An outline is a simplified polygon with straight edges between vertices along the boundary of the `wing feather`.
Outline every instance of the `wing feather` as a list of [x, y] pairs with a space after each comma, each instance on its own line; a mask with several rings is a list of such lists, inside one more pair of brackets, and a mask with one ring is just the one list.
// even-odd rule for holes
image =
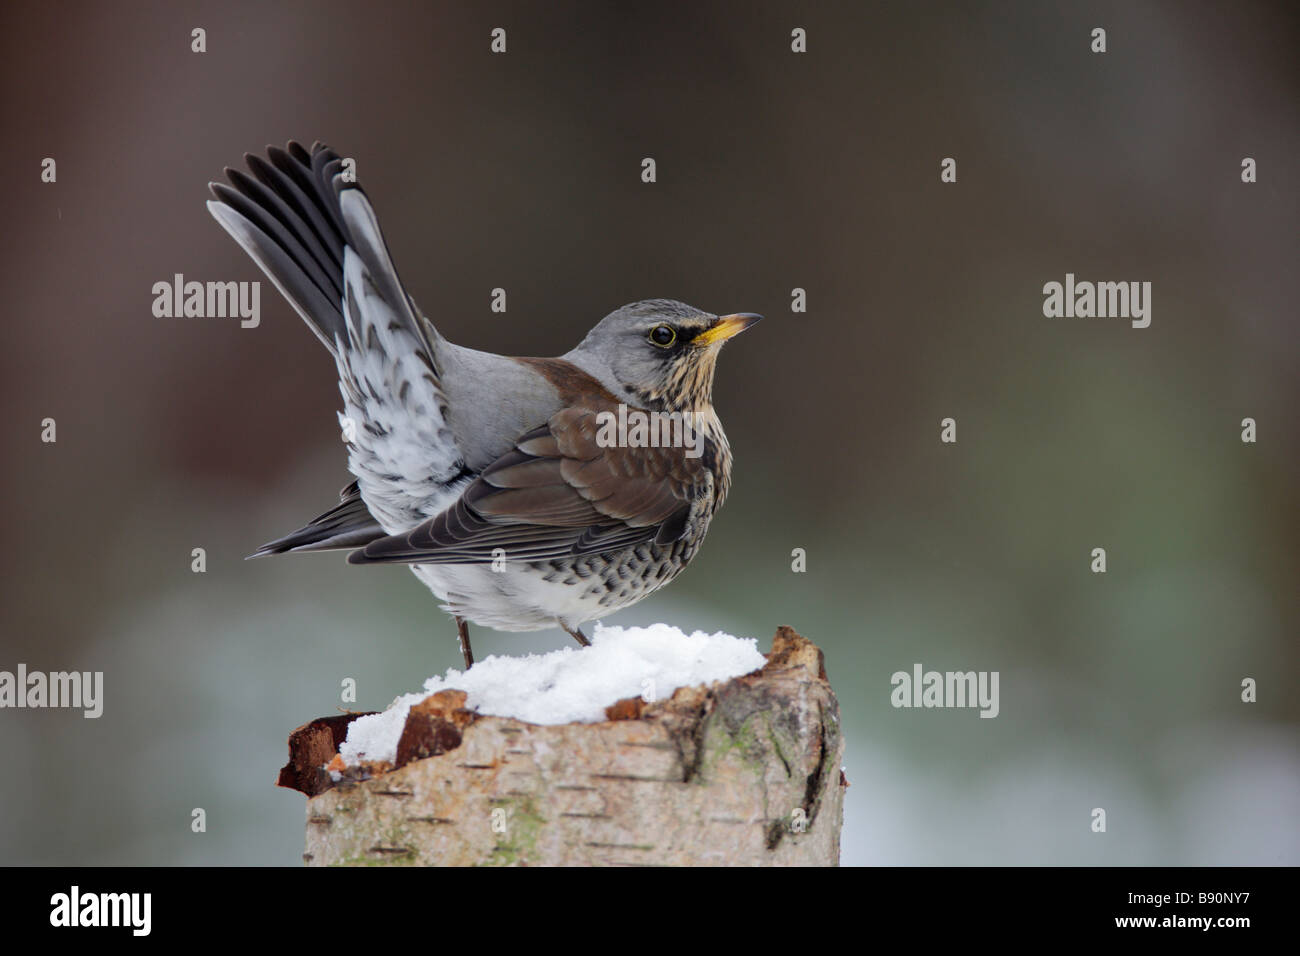
[[503, 550], [507, 559], [533, 561], [599, 554], [653, 542], [663, 545], [678, 539], [713, 499], [713, 478], [702, 457], [689, 458], [684, 448], [603, 447], [596, 441], [598, 409], [571, 406], [555, 414], [545, 426], [521, 436], [512, 450], [487, 467], [449, 508], [410, 531], [377, 539], [349, 556], [351, 563], [473, 564], [490, 562]]

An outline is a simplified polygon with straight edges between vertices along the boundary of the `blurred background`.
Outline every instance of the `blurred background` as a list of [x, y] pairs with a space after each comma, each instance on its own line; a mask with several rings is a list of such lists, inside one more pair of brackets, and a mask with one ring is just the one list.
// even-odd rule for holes
[[[659, 4], [6, 3], [0, 14], [8, 217], [1, 268], [8, 304], [0, 383], [6, 413], [0, 669], [105, 671], [105, 712], [0, 710], [0, 864], [298, 864], [303, 846], [303, 796], [273, 786], [289, 730], [339, 707], [342, 678], [358, 680], [358, 709], [378, 709], [459, 661], [452, 622], [403, 567], [349, 567], [339, 553], [244, 562], [243, 556], [329, 507], [347, 480], [333, 363], [268, 281], [262, 281], [262, 323], [153, 317], [153, 283], [265, 278], [205, 211], [206, 183], [268, 143], [321, 138], [354, 159], [411, 295], [452, 341], [516, 355], [559, 355], [618, 305], [664, 295], [716, 312], [761, 311], [769, 320], [725, 351], [714, 398], [736, 453], [733, 493], [693, 566], [671, 587], [608, 620], [752, 635], [766, 651], [777, 624], [790, 624], [823, 647], [846, 725], [848, 794], [842, 861], [852, 864], [1300, 864], [1297, 426], [1297, 8], [1289, 3]], [[925, 669], [1000, 671], [1001, 714], [891, 708], [891, 673]], [[1043, 284], [1078, 278], [1152, 282], [1153, 323], [1043, 317]], [[565, 634], [508, 635], [476, 631], [479, 655], [563, 648]], [[508, 53], [489, 53], [491, 28], [507, 29]], [[1107, 834], [1090, 832], [1092, 807], [1107, 809]], [[489, 311], [492, 288], [507, 289], [508, 313]], [[942, 418], [957, 420], [958, 443], [939, 442]], [[1107, 549], [1108, 573], [1089, 572], [1094, 547]], [[942, 158], [956, 158], [958, 182], [940, 183]], [[39, 181], [42, 158], [57, 159], [57, 183]], [[658, 161], [658, 183], [639, 181], [645, 156]], [[1242, 444], [1242, 418], [1258, 421], [1258, 443]], [[807, 54], [789, 51], [793, 28], [807, 30]], [[1245, 156], [1258, 161], [1258, 183], [1240, 182]], [[1245, 677], [1258, 680], [1258, 703], [1240, 702]], [[1089, 52], [1096, 26], [1106, 28], [1108, 53]], [[791, 313], [793, 288], [807, 289], [807, 313]], [[57, 443], [40, 442], [43, 418], [57, 420]], [[194, 547], [207, 549], [207, 573], [190, 571]], [[190, 832], [194, 807], [207, 810], [207, 833]], [[791, 572], [793, 548], [807, 549], [807, 573]], [[192, 28], [205, 29], [207, 53], [191, 53]]]

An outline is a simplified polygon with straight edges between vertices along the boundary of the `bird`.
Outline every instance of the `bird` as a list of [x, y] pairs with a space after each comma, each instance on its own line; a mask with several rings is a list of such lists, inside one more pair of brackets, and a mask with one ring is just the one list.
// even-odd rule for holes
[[[255, 262], [329, 351], [336, 363], [343, 407], [338, 415], [353, 480], [341, 490], [339, 503], [297, 530], [261, 546], [250, 558], [286, 553], [347, 550], [349, 564], [407, 564], [453, 618], [466, 669], [474, 665], [469, 624], [508, 632], [561, 628], [586, 647], [582, 624], [635, 603], [673, 580], [693, 558], [731, 486], [732, 451], [711, 401], [717, 359], [723, 344], [761, 319], [757, 313], [712, 314], [671, 299], [647, 299], [622, 306], [601, 319], [573, 349], [558, 357], [510, 357], [453, 345], [420, 310], [399, 278], [369, 199], [337, 152], [318, 141], [309, 149], [292, 140], [283, 148], [268, 146], [264, 156], [244, 154], [248, 172], [225, 167], [226, 182], [210, 182], [209, 212]], [[607, 427], [620, 412], [626, 416], [664, 416], [689, 423], [667, 443]]]

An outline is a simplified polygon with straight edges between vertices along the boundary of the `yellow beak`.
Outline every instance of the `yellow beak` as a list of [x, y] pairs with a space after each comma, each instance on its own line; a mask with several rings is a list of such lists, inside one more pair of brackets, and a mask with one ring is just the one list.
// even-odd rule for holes
[[708, 346], [725, 341], [739, 334], [762, 319], [761, 315], [753, 313], [737, 313], [720, 317], [712, 327], [694, 337], [693, 344], [701, 346]]

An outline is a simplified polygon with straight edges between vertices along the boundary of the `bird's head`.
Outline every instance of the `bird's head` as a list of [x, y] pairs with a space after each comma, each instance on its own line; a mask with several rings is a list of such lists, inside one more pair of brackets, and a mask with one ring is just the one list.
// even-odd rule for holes
[[739, 313], [719, 317], [674, 300], [654, 299], [628, 304], [602, 319], [568, 358], [607, 371], [620, 399], [638, 407], [675, 411], [699, 411], [710, 407], [716, 362], [723, 343], [759, 321], [763, 317], [752, 313]]

